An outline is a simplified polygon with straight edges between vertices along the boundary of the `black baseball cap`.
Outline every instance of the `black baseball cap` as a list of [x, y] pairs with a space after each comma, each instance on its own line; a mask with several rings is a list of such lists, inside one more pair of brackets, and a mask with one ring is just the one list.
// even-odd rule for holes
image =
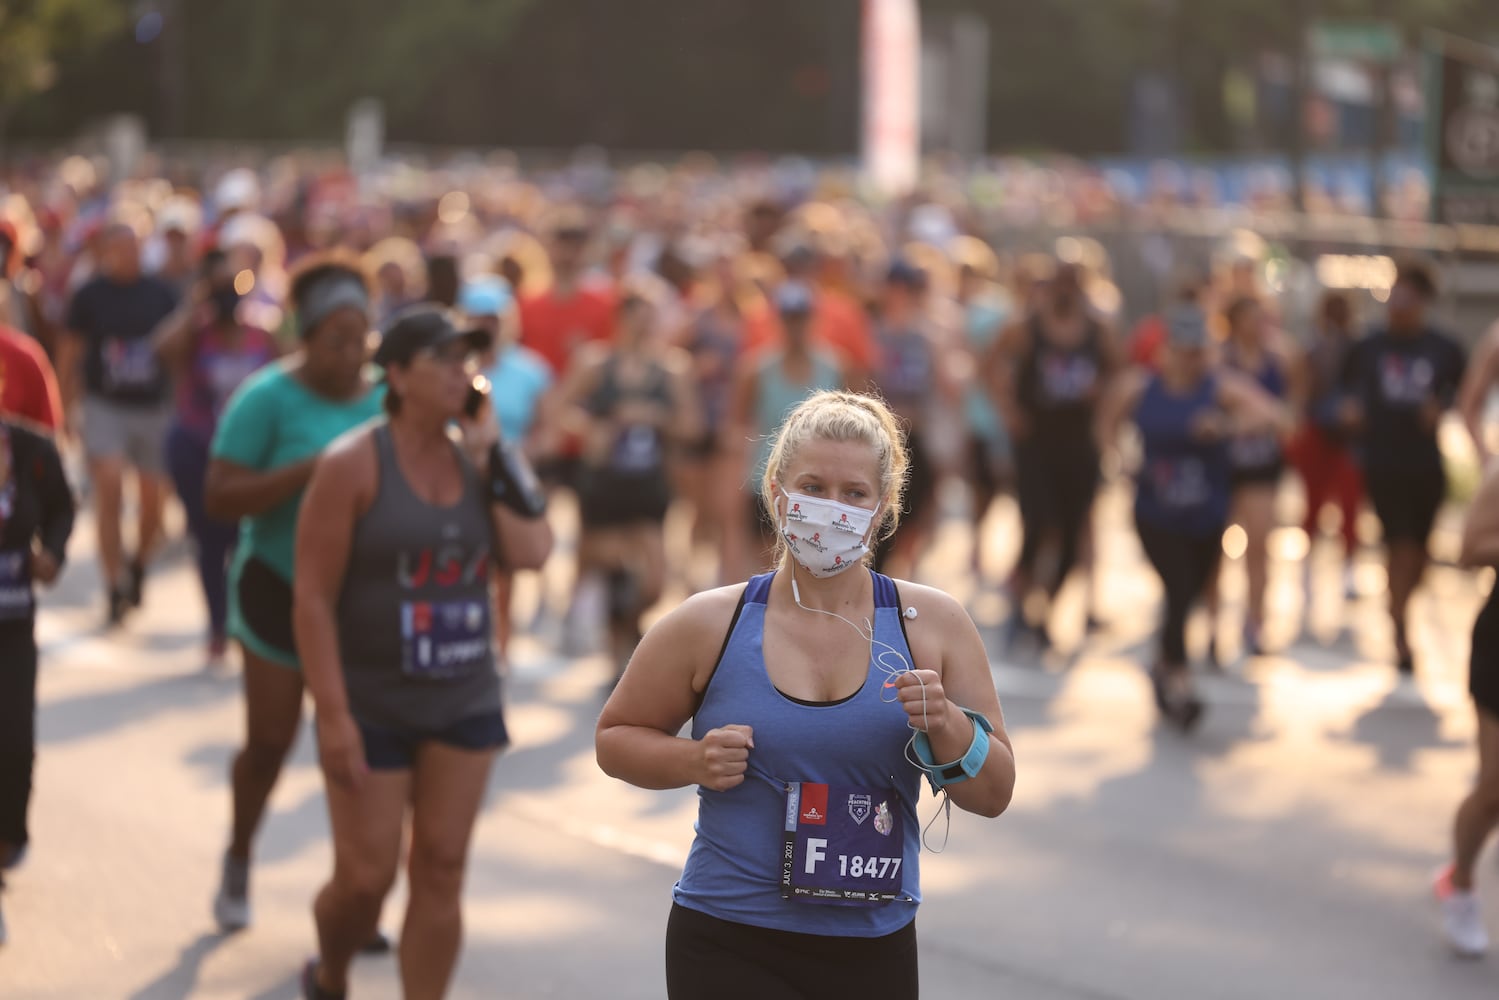
[[482, 329], [460, 329], [453, 324], [446, 310], [435, 304], [420, 304], [403, 310], [395, 315], [384, 329], [380, 344], [374, 355], [374, 362], [381, 367], [388, 367], [392, 364], [408, 364], [416, 353], [460, 340], [466, 341], [474, 352], [481, 352], [489, 347], [492, 341], [490, 333]]

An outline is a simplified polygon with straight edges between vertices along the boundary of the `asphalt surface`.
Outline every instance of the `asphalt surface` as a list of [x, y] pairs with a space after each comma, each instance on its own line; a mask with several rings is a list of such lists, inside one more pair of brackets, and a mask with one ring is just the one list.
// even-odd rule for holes
[[[1329, 545], [1316, 550], [1310, 636], [1301, 639], [1301, 567], [1275, 564], [1270, 639], [1281, 651], [1203, 678], [1211, 712], [1191, 739], [1158, 729], [1138, 662], [1147, 649], [1158, 597], [1113, 495], [1101, 510], [1100, 631], [1084, 636], [1076, 587], [1057, 610], [1060, 654], [995, 656], [995, 675], [1016, 749], [1020, 779], [1012, 808], [996, 821], [955, 813], [945, 853], [923, 857], [922, 980], [926, 996], [1102, 1000], [1174, 998], [1486, 998], [1499, 996], [1499, 960], [1455, 962], [1441, 945], [1428, 881], [1445, 856], [1451, 814], [1476, 767], [1465, 681], [1468, 629], [1487, 580], [1439, 568], [1416, 604], [1419, 692], [1394, 691], [1376, 551], [1365, 552], [1358, 571], [1363, 597], [1345, 606]], [[309, 902], [331, 863], [320, 777], [305, 733], [272, 802], [253, 875], [254, 927], [229, 938], [216, 933], [209, 912], [228, 824], [227, 764], [243, 731], [238, 675], [202, 669], [201, 598], [179, 542], [150, 580], [146, 607], [119, 632], [105, 634], [88, 521], [83, 522], [64, 584], [46, 599], [34, 848], [2, 899], [11, 941], [0, 953], [0, 998], [290, 999], [313, 942]], [[605, 778], [593, 763], [592, 732], [608, 671], [601, 657], [560, 658], [538, 637], [522, 637], [508, 683], [514, 748], [500, 760], [478, 831], [466, 898], [467, 939], [453, 997], [662, 998], [662, 943], [672, 884], [692, 837], [695, 792], [644, 792]], [[969, 574], [964, 526], [949, 522], [931, 549], [921, 575], [962, 595], [996, 648], [1003, 601]], [[399, 995], [393, 957], [360, 959], [350, 994], [362, 999]], [[986, 564], [994, 575], [1014, 550], [1013, 514], [1002, 506], [989, 524]], [[1499, 933], [1499, 873], [1491, 853], [1482, 866], [1491, 927]], [[1242, 586], [1237, 565], [1228, 571], [1224, 641], [1231, 646]], [[561, 559], [545, 584], [555, 601], [566, 595], [569, 574]], [[1299, 556], [1305, 539], [1289, 530], [1274, 539], [1281, 556]], [[386, 907], [385, 927], [399, 934], [400, 889]], [[519, 597], [524, 618], [538, 597], [533, 583]]]

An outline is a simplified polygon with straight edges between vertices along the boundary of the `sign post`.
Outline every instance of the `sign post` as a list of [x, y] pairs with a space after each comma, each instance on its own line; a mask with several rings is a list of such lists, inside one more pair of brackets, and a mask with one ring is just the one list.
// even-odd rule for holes
[[896, 198], [909, 192], [918, 181], [920, 138], [920, 74], [921, 40], [919, 12], [916, 0], [863, 0], [863, 109], [862, 150], [864, 170], [879, 194]]

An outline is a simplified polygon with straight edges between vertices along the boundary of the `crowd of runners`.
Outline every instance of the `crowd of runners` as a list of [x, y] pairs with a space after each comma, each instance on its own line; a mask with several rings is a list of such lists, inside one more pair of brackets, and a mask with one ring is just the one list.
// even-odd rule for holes
[[[0, 863], [11, 869], [25, 856], [36, 699], [33, 588], [61, 572], [76, 492], [92, 506], [101, 574], [100, 619], [123, 629], [148, 596], [171, 497], [180, 501], [204, 596], [204, 660], [242, 664], [247, 727], [230, 776], [233, 813], [213, 915], [226, 931], [249, 926], [254, 840], [311, 695], [333, 820], [336, 866], [316, 905], [319, 956], [304, 973], [308, 997], [341, 996], [354, 953], [388, 946], [377, 926], [410, 819], [411, 901], [399, 939], [406, 996], [440, 996], [458, 953], [463, 860], [491, 763], [507, 740], [497, 670], [514, 632], [539, 626], [513, 609], [514, 576], [543, 566], [557, 534], [575, 537], [576, 579], [553, 634], [568, 655], [603, 648], [618, 686], [600, 724], [599, 761], [610, 773], [646, 787], [755, 785], [719, 814], [712, 794], [672, 919], [673, 996], [717, 996], [703, 980], [731, 954], [754, 965], [806, 962], [795, 934], [882, 941], [874, 982], [904, 982], [905, 918], [800, 919], [778, 908], [783, 895], [916, 903], [914, 802], [918, 761], [959, 806], [992, 816], [1004, 808], [1015, 773], [978, 634], [950, 596], [916, 584], [951, 496], [967, 497], [977, 591], [1003, 594], [1009, 619], [990, 642], [994, 655], [1024, 658], [1051, 647], [1064, 584], [1079, 581], [1089, 629], [1100, 625], [1097, 496], [1116, 469], [1132, 473], [1137, 539], [1162, 586], [1161, 638], [1145, 666], [1163, 724], [1190, 733], [1209, 710], [1194, 682], [1193, 659], [1214, 670], [1277, 647], [1266, 599], [1271, 548], [1288, 483], [1299, 483], [1308, 556], [1328, 528], [1349, 573], [1361, 546], [1384, 544], [1393, 670], [1409, 679], [1422, 663], [1406, 617], [1448, 489], [1440, 430], [1454, 412], [1487, 457], [1484, 405], [1499, 376], [1499, 331], [1474, 357], [1436, 320], [1437, 277], [1418, 259], [1401, 263], [1382, 305], [1327, 291], [1307, 329], [1295, 329], [1252, 259], [1226, 257], [1174, 272], [1139, 323], [1127, 324], [1105, 254], [1083, 238], [1001, 254], [985, 238], [994, 219], [961, 190], [887, 202], [862, 197], [851, 175], [719, 169], [707, 161], [615, 172], [587, 160], [539, 175], [499, 162], [362, 179], [317, 158], [244, 166], [163, 164], [124, 180], [78, 157], [19, 164], [0, 184]], [[786, 883], [774, 900], [728, 860], [779, 806], [754, 800], [805, 778], [861, 798], [903, 833], [907, 875]], [[1488, 942], [1472, 888], [1474, 860], [1499, 816], [1499, 614], [1492, 599], [1475, 625], [1471, 688], [1478, 707], [1481, 777], [1458, 815], [1454, 863], [1437, 881], [1448, 936], [1460, 953], [1482, 953]], [[886, 724], [892, 703], [905, 709], [876, 751], [877, 776], [828, 735], [760, 757], [754, 734], [830, 708]], [[1467, 564], [1499, 564], [1498, 486], [1484, 481], [1462, 542]], [[1012, 567], [984, 559], [993, 505], [1014, 502], [1023, 531]], [[1234, 629], [1218, 582], [1229, 527], [1248, 583]], [[741, 668], [770, 642], [808, 659], [779, 658], [771, 677], [784, 699], [746, 688]], [[1187, 620], [1200, 604], [1210, 620], [1206, 646], [1189, 650]], [[697, 595], [648, 631], [673, 583]], [[721, 926], [737, 922], [794, 936], [744, 942]], [[671, 741], [690, 718], [701, 760]], [[1359, 535], [1366, 501], [1383, 535]], [[846, 657], [850, 627], [871, 654]]]

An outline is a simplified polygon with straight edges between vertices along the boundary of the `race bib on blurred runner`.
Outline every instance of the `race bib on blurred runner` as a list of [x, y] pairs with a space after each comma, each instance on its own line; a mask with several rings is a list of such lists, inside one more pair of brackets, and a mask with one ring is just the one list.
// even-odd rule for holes
[[134, 340], [110, 339], [105, 344], [102, 355], [104, 388], [108, 391], [135, 391], [151, 389], [157, 385], [160, 375], [160, 370], [152, 342], [148, 337]]
[[12, 621], [30, 619], [34, 610], [34, 601], [31, 578], [29, 553], [17, 550], [0, 551], [0, 621]]
[[787, 785], [781, 881], [781, 897], [802, 902], [854, 905], [883, 905], [901, 897], [904, 844], [902, 814], [894, 790], [800, 782]]
[[408, 676], [429, 679], [448, 679], [467, 676], [491, 663], [491, 627], [487, 603], [478, 601], [451, 601], [447, 602], [407, 602], [402, 605], [403, 671]]

